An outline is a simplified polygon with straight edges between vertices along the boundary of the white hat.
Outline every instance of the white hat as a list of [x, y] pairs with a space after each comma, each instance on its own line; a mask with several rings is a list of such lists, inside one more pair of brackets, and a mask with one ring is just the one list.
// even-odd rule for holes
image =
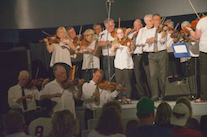
[[189, 117], [190, 113], [190, 112], [189, 108], [183, 103], [178, 103], [180, 104], [176, 104], [173, 109], [171, 117], [170, 122], [172, 125], [182, 126], [186, 126], [185, 125]]

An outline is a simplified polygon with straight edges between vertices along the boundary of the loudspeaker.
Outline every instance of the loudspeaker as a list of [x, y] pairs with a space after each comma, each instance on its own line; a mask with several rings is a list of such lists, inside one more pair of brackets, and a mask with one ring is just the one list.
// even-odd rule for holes
[[173, 101], [177, 100], [178, 97], [182, 96], [186, 96], [190, 99], [194, 96], [196, 96], [196, 93], [195, 92], [191, 92], [192, 90], [191, 91], [191, 86], [188, 84], [190, 83], [189, 80], [192, 80], [188, 77], [183, 78], [177, 79], [171, 80], [173, 79], [169, 80], [170, 79], [166, 78], [165, 89], [165, 95], [163, 99], [169, 101]]
[[31, 77], [31, 65], [30, 50], [13, 50], [9, 51], [4, 51], [0, 52], [0, 84], [1, 86], [0, 91], [0, 95], [1, 101], [0, 108], [1, 112], [7, 111], [6, 110], [8, 106], [7, 102], [8, 90], [10, 87], [16, 85], [18, 82], [18, 76], [20, 71], [23, 70], [28, 70], [28, 71]]

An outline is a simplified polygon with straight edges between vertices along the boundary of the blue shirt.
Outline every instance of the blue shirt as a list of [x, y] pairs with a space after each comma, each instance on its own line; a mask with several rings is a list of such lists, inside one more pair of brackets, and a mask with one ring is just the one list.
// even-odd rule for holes
[[173, 137], [173, 135], [170, 129], [170, 128], [160, 126], [148, 125], [144, 125], [146, 126], [142, 126], [133, 131], [128, 135], [126, 136], [129, 137]]

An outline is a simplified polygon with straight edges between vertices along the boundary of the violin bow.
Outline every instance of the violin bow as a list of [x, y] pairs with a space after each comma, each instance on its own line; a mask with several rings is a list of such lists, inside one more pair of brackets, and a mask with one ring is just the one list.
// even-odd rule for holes
[[50, 34], [45, 32], [46, 31], [42, 31], [43, 33], [49, 36], [52, 36]]
[[161, 24], [164, 24], [164, 22], [166, 18], [167, 12], [164, 17], [163, 16]]
[[115, 72], [109, 80], [107, 84], [106, 82], [106, 84], [102, 90], [101, 89], [101, 93], [105, 87], [106, 89], [106, 86], [110, 83], [112, 79], [115, 75]]
[[121, 20], [119, 16], [118, 24], [118, 28], [120, 28], [120, 22]]
[[82, 26], [81, 24], [78, 36], [78, 41], [80, 44], [80, 35], [82, 31]]
[[188, 1], [193, 9], [198, 18], [199, 20], [200, 18], [193, 5], [190, 0], [188, 0]]
[[176, 30], [180, 23], [177, 23], [175, 28], [173, 29]]

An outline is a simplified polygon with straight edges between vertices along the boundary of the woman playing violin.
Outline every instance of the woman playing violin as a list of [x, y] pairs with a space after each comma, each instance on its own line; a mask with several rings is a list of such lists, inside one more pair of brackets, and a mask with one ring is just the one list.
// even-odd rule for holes
[[96, 56], [93, 55], [93, 53], [95, 49], [96, 39], [94, 31], [92, 29], [88, 29], [84, 32], [84, 36], [85, 40], [82, 40], [81, 43], [81, 48], [80, 52], [84, 53], [83, 54], [83, 58], [82, 71], [82, 75], [85, 80], [91, 80], [92, 78], [92, 76], [95, 70], [100, 69], [100, 59]]
[[[115, 68], [115, 72], [116, 82], [120, 84], [122, 84], [124, 80], [124, 83], [127, 89], [126, 92], [126, 101], [125, 98], [122, 98], [122, 91], [119, 95], [119, 101], [124, 101], [124, 103], [131, 103], [131, 98], [130, 100], [132, 90], [131, 83], [131, 78], [133, 71], [133, 66], [134, 66], [131, 54], [132, 50], [131, 47], [131, 43], [126, 41], [120, 43], [120, 41], [122, 41], [124, 37], [124, 33], [121, 27], [116, 30], [116, 36], [111, 48], [110, 47], [110, 52], [116, 52], [115, 61], [114, 59]], [[126, 46], [122, 43], [127, 43], [127, 46]], [[118, 40], [118, 44], [117, 42], [116, 40]]]
[[56, 62], [63, 62], [69, 65], [69, 66], [73, 66], [71, 64], [70, 52], [69, 51], [70, 48], [76, 52], [77, 54], [78, 52], [74, 45], [71, 41], [70, 39], [69, 41], [69, 37], [66, 31], [65, 27], [59, 27], [56, 32], [57, 37], [61, 38], [60, 39], [60, 43], [53, 43], [50, 45], [48, 40], [46, 37], [44, 40], [45, 44], [46, 42], [46, 47], [49, 53], [53, 52], [52, 53], [52, 55], [50, 64], [51, 68]]

